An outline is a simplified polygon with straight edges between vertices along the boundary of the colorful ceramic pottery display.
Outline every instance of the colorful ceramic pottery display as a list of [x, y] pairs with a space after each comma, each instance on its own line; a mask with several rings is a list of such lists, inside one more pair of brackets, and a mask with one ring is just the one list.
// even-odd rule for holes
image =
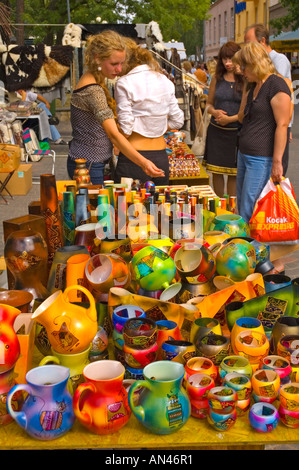
[[74, 395], [73, 402], [73, 407], [75, 415], [82, 425], [92, 432], [98, 434], [111, 434], [121, 429], [129, 420], [131, 412], [128, 402], [128, 395], [123, 383], [125, 368], [120, 362], [112, 360], [104, 360], [91, 363], [84, 368], [83, 373], [85, 379], [85, 383], [79, 385]]
[[[67, 353], [78, 353], [83, 351], [88, 348], [97, 332], [97, 313], [94, 299], [90, 292], [84, 287], [78, 285], [67, 287], [64, 292], [58, 291], [53, 294], [44, 301], [34, 312], [31, 318], [44, 326], [47, 332], [48, 337], [52, 347], [56, 352], [64, 354]], [[89, 308], [74, 304], [69, 301], [68, 294], [72, 289], [82, 290], [88, 299], [89, 303]]]
[[249, 242], [238, 238], [236, 241], [232, 241], [222, 246], [216, 254], [216, 270], [219, 275], [227, 276], [233, 280], [239, 282], [245, 280], [248, 275], [254, 273], [256, 266], [256, 257], [255, 250]]
[[[163, 361], [158, 361], [148, 365], [144, 369], [144, 380], [137, 380], [131, 387], [129, 391], [129, 403], [132, 411], [142, 425], [155, 434], [169, 434], [181, 429], [188, 419], [191, 412], [190, 402], [186, 392], [182, 386], [182, 380], [184, 376], [184, 369], [183, 365], [175, 362]], [[134, 403], [134, 391], [140, 387], [142, 388], [139, 396], [138, 407]]]
[[[58, 365], [48, 365], [31, 369], [26, 375], [26, 384], [19, 384], [14, 386], [9, 392], [7, 396], [7, 407], [10, 414], [20, 427], [22, 428], [33, 438], [46, 441], [56, 439], [62, 436], [72, 428], [75, 420], [72, 404], [72, 398], [67, 389], [67, 384], [69, 376], [69, 369]], [[14, 406], [14, 394], [19, 391], [24, 391], [28, 394], [20, 411], [15, 411]]]
[[138, 251], [133, 257], [131, 263], [134, 278], [141, 288], [151, 291], [155, 291], [168, 288], [171, 282], [174, 279], [176, 270], [173, 259], [165, 252], [153, 246], [147, 246]]

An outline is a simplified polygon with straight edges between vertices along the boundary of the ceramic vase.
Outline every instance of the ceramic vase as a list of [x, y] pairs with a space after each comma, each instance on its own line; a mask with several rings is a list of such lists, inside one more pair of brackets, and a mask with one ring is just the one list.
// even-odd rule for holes
[[[7, 398], [7, 407], [11, 416], [17, 423], [22, 428], [33, 438], [46, 441], [55, 439], [61, 437], [71, 429], [74, 423], [75, 418], [72, 407], [72, 398], [67, 389], [67, 383], [69, 376], [69, 369], [58, 365], [48, 365], [31, 369], [26, 375], [26, 384], [19, 384], [14, 386], [9, 392]], [[25, 391], [27, 395], [23, 405], [21, 411], [15, 411], [13, 403], [13, 395], [19, 391]]]
[[45, 220], [46, 230], [46, 241], [48, 248], [48, 270], [50, 270], [56, 250], [63, 246], [63, 242], [62, 219], [58, 199], [55, 175], [49, 174], [44, 174], [40, 176], [40, 191], [41, 213]]
[[84, 159], [77, 159], [75, 160], [76, 164], [76, 168], [75, 169], [73, 178], [76, 182], [78, 188], [87, 187], [90, 185], [90, 178], [89, 171], [86, 166], [86, 160]]
[[[66, 272], [66, 287], [75, 285], [79, 285], [87, 288], [87, 281], [85, 275], [85, 268], [87, 263], [90, 259], [90, 255], [86, 253], [74, 255], [67, 259]], [[72, 289], [69, 293], [69, 300], [72, 302], [84, 302], [88, 301], [83, 291], [79, 290]]]
[[73, 407], [75, 415], [82, 425], [92, 432], [98, 434], [111, 434], [121, 429], [129, 420], [131, 412], [128, 402], [128, 395], [126, 390], [123, 385], [125, 369], [120, 362], [111, 360], [104, 360], [91, 363], [83, 369], [83, 374], [85, 378], [85, 383], [79, 385], [74, 395], [73, 403]]
[[[131, 387], [129, 391], [129, 403], [132, 411], [142, 425], [155, 434], [169, 434], [181, 429], [188, 419], [191, 412], [190, 402], [186, 393], [182, 386], [182, 380], [184, 376], [184, 368], [182, 364], [166, 361], [157, 361], [146, 366], [143, 372], [144, 376], [144, 380], [137, 380]], [[134, 402], [134, 393], [136, 389], [142, 387], [139, 398], [137, 407]]]
[[81, 225], [88, 224], [91, 222], [91, 215], [87, 206], [86, 198], [85, 194], [77, 194], [75, 202], [75, 227], [77, 227]]
[[4, 255], [6, 263], [8, 269], [14, 277], [14, 290], [25, 290], [31, 293], [34, 298], [44, 298], [48, 297], [49, 293], [45, 286], [41, 282], [44, 270], [47, 270], [48, 252], [46, 243], [42, 236], [37, 232], [29, 230], [21, 230], [16, 232], [12, 232], [7, 238], [4, 249]]
[[76, 255], [82, 255], [89, 254], [88, 250], [85, 246], [75, 245], [70, 246], [64, 246], [57, 249], [55, 254], [53, 260], [49, 274], [47, 286], [48, 291], [49, 295], [59, 290], [64, 290], [66, 287], [67, 263], [68, 259]]
[[63, 194], [62, 208], [63, 226], [63, 242], [64, 246], [74, 245], [75, 233], [75, 207], [74, 196], [71, 191], [64, 191]]

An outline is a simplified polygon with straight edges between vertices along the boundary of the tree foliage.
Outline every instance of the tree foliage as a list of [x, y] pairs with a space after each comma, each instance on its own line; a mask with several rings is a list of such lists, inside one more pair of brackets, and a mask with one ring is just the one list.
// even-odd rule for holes
[[285, 28], [291, 27], [293, 31], [299, 28], [299, 4], [298, 0], [279, 0], [282, 7], [286, 8], [287, 12], [285, 16], [272, 20], [271, 21], [271, 26], [275, 29], [277, 33], [281, 33]]
[[[159, 25], [165, 42], [172, 39], [181, 40], [182, 36], [189, 33], [191, 44], [193, 39], [196, 47], [200, 38], [193, 31], [199, 31], [198, 23], [203, 20], [210, 5], [210, 0], [163, 0], [69, 0], [71, 23], [88, 24], [95, 21], [99, 17], [109, 23], [142, 23], [146, 24], [155, 20]], [[20, 1], [24, 2], [24, 13], [23, 18], [25, 24], [68, 24], [67, 5], [67, 0], [10, 0], [12, 11], [16, 11], [17, 5]], [[35, 36], [35, 42], [42, 42], [49, 41], [51, 31], [53, 41], [59, 42], [64, 28], [51, 28], [44, 26], [25, 27], [25, 36]]]

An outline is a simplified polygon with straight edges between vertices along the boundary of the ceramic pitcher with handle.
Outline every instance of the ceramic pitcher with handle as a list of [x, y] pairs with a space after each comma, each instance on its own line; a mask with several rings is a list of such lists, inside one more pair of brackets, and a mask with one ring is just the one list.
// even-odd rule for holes
[[[64, 292], [60, 291], [55, 292], [42, 303], [33, 313], [32, 318], [45, 327], [52, 347], [56, 352], [64, 354], [73, 354], [81, 352], [88, 348], [97, 332], [97, 315], [95, 301], [90, 291], [82, 286], [78, 285], [74, 285], [66, 288]], [[89, 301], [89, 308], [84, 307], [70, 302], [68, 295], [70, 291], [75, 289], [82, 291]]]
[[[133, 413], [144, 426], [155, 434], [169, 434], [178, 430], [185, 424], [189, 417], [191, 412], [191, 407], [189, 399], [186, 392], [182, 386], [182, 381], [185, 373], [184, 366], [179, 363], [168, 361], [157, 361], [150, 364], [145, 367], [143, 373], [145, 380], [138, 380], [130, 387], [129, 394], [129, 403]], [[138, 405], [134, 405], [136, 400], [134, 396], [136, 389], [141, 387], [143, 388], [139, 396]]]

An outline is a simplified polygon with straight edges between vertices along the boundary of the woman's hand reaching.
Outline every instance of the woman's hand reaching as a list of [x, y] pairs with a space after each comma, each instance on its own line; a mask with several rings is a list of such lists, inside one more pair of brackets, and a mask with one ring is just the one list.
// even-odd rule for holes
[[165, 175], [164, 171], [158, 168], [154, 163], [147, 159], [145, 159], [145, 161], [143, 165], [142, 166], [143, 171], [148, 175], [152, 177], [164, 177]]

